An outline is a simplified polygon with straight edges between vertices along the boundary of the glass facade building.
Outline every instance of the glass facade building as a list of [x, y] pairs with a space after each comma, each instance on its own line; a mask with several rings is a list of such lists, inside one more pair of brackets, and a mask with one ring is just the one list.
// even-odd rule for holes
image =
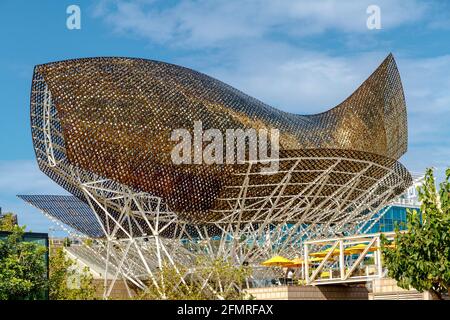
[[413, 185], [409, 188], [389, 207], [381, 211], [375, 215], [374, 220], [378, 220], [366, 233], [390, 232], [394, 231], [396, 226], [398, 225], [399, 229], [402, 230], [406, 229], [407, 214], [408, 210], [420, 210], [420, 203], [418, 196], [417, 188], [421, 186], [424, 180], [424, 175], [412, 174], [413, 178]]
[[370, 233], [387, 232], [391, 232], [395, 230], [396, 225], [398, 225], [401, 231], [405, 229], [407, 212], [408, 208], [399, 206], [393, 206], [387, 210], [377, 223], [373, 225], [371, 229], [367, 232]]

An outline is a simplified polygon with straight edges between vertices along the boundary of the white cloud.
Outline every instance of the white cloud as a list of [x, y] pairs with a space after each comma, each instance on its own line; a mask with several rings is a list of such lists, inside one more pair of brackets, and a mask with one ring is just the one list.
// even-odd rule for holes
[[16, 160], [14, 161], [0, 161], [0, 194], [5, 195], [28, 194], [43, 194], [61, 193], [62, 189], [54, 182], [39, 170], [35, 160]]
[[[352, 0], [342, 1], [320, 0], [310, 1], [296, 0], [274, 1], [255, 0], [247, 1], [230, 0], [226, 1], [192, 0], [171, 2], [155, 0], [104, 0], [97, 7], [96, 15], [101, 18], [119, 34], [130, 35], [161, 46], [168, 50], [177, 50], [177, 59], [173, 62], [191, 67], [215, 77], [265, 102], [283, 110], [303, 114], [325, 111], [345, 99], [378, 65], [389, 52], [379, 50], [385, 47], [396, 47], [375, 36], [366, 27], [366, 8], [373, 3], [381, 8], [382, 28], [389, 31], [414, 23], [421, 23], [422, 28], [438, 28], [448, 25], [448, 14], [441, 3], [412, 0]], [[426, 58], [414, 58], [400, 54], [397, 58], [407, 100], [409, 118], [409, 153], [402, 159], [411, 170], [421, 171], [428, 166], [434, 166], [440, 169], [449, 166], [450, 130], [447, 123], [450, 118], [450, 77], [450, 56], [441, 56]], [[344, 47], [352, 50], [353, 54], [335, 54], [332, 47], [320, 52], [310, 47], [316, 36], [327, 33], [328, 39], [334, 32], [344, 36]]]
[[439, 172], [442, 179], [445, 168], [450, 167], [450, 128], [449, 124], [450, 114], [450, 77], [450, 55], [428, 58], [405, 58], [398, 61], [404, 87], [408, 108], [409, 150], [404, 159], [405, 163], [415, 171], [422, 171], [427, 167], [435, 167]]
[[[311, 52], [277, 46], [266, 45], [260, 48], [248, 48], [235, 57], [235, 62], [222, 67], [207, 67], [202, 70], [263, 101], [283, 110], [301, 114], [316, 113], [325, 111], [339, 103], [355, 90], [375, 69], [387, 53], [383, 52], [360, 53], [349, 56], [334, 56], [317, 52]], [[434, 166], [442, 173], [446, 167], [450, 167], [450, 90], [450, 55], [427, 58], [416, 58], [406, 57], [401, 54], [396, 57], [404, 88], [407, 103], [409, 135], [409, 150], [402, 160], [410, 170], [423, 172], [426, 167]]]
[[444, 112], [450, 112], [450, 95], [448, 91], [450, 87], [450, 79], [449, 75], [450, 65], [450, 54], [441, 56], [426, 58], [407, 58], [403, 59], [399, 62], [402, 68], [402, 72], [404, 76], [403, 82], [406, 89], [408, 89], [408, 95], [411, 102], [411, 112], [419, 114], [421, 113], [431, 115], [435, 115]]
[[50, 227], [55, 227], [55, 225], [36, 209], [27, 204], [22, 200], [17, 198], [17, 194], [65, 194], [68, 193], [40, 171], [37, 166], [36, 161], [28, 160], [18, 160], [14, 161], [0, 161], [0, 202], [3, 212], [13, 212], [18, 214], [19, 224], [24, 225], [31, 226], [32, 231], [39, 232], [48, 232]]
[[259, 39], [275, 33], [279, 33], [288, 36], [305, 36], [332, 30], [347, 32], [367, 33], [366, 21], [368, 17], [366, 10], [369, 5], [376, 4], [381, 8], [382, 28], [393, 28], [417, 21], [423, 17], [427, 11], [427, 6], [416, 0], [352, 0], [342, 1], [320, 0], [311, 1], [303, 0], [270, 1], [262, 0], [243, 1], [239, 0], [218, 1], [202, 0], [179, 1], [172, 5], [162, 0], [139, 0], [135, 1], [115, 0], [103, 0], [95, 7], [95, 15], [103, 18], [114, 31], [119, 33], [136, 35], [154, 42], [178, 46], [195, 48], [223, 46], [228, 41]]
[[[232, 85], [246, 93], [284, 111], [302, 114], [316, 113], [328, 110], [341, 102], [351, 94], [374, 70], [388, 53], [379, 52], [343, 57], [330, 55], [313, 51], [303, 50], [283, 45], [271, 43], [246, 46], [233, 56], [227, 55], [231, 63], [200, 66], [201, 70], [210, 75]], [[217, 57], [211, 59], [217, 62]]]

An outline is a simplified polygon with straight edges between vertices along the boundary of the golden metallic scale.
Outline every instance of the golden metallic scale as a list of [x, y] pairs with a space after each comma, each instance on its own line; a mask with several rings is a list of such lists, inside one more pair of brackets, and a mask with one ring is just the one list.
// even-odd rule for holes
[[[411, 184], [411, 177], [405, 168], [396, 161], [407, 151], [407, 125], [405, 100], [399, 74], [393, 56], [389, 55], [368, 79], [342, 103], [326, 112], [313, 115], [298, 115], [280, 111], [218, 80], [187, 68], [150, 60], [125, 58], [96, 58], [69, 60], [35, 66], [31, 98], [31, 118], [33, 141], [40, 169], [81, 200], [86, 201], [78, 183], [67, 176], [68, 170], [84, 176], [95, 175], [158, 197], [184, 221], [195, 224], [219, 222], [230, 217], [235, 218], [236, 206], [240, 206], [239, 221], [263, 221], [266, 215], [273, 215], [273, 221], [291, 221], [339, 223], [358, 201], [369, 192], [379, 195], [391, 187], [390, 193], [380, 201], [387, 202], [404, 191]], [[170, 140], [172, 130], [179, 128], [192, 129], [195, 121], [202, 121], [203, 129], [216, 128], [223, 132], [227, 129], [278, 129], [280, 133], [280, 172], [272, 175], [257, 175], [259, 163], [251, 167], [247, 164], [206, 164], [174, 165], [169, 155], [176, 143]], [[272, 200], [264, 203], [280, 185], [283, 189], [276, 207]], [[312, 208], [328, 208], [324, 214], [308, 218], [306, 213]], [[297, 208], [297, 214], [282, 215], [282, 205]], [[309, 189], [320, 183], [320, 190], [310, 194]], [[357, 178], [349, 187], [344, 187], [356, 174]], [[320, 177], [327, 169], [329, 173], [325, 181]], [[245, 205], [241, 202], [245, 183]]]

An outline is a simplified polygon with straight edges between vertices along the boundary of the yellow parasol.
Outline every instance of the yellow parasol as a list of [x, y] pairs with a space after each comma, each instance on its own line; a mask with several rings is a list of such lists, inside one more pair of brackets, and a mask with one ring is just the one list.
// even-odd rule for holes
[[[332, 248], [329, 248], [322, 251], [311, 253], [308, 255], [315, 257], [324, 257], [328, 254], [331, 249]], [[339, 255], [340, 251], [338, 248], [335, 248], [332, 254], [332, 256], [334, 256]]]
[[281, 256], [274, 256], [272, 258], [261, 263], [264, 266], [268, 267], [275, 266], [279, 266], [283, 267], [285, 266], [293, 263], [293, 261], [288, 259]]
[[[355, 254], [362, 253], [366, 248], [368, 244], [358, 244], [353, 246], [352, 246], [345, 249], [344, 252], [346, 254]], [[372, 247], [367, 251], [369, 252], [373, 252], [378, 250], [378, 247]]]
[[[293, 259], [291, 264], [284, 265], [285, 267], [292, 268], [303, 266], [305, 264], [303, 259], [299, 258], [294, 258], [296, 259]], [[311, 264], [317, 262], [319, 262], [323, 260], [323, 258], [316, 257], [308, 259], [308, 263]]]

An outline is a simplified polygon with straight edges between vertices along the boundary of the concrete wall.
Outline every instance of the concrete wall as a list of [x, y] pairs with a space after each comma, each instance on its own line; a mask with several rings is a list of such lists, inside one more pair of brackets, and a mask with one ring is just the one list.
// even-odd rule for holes
[[[126, 286], [123, 280], [117, 280], [111, 292], [111, 294], [109, 298], [111, 300], [126, 300], [130, 299]], [[102, 279], [94, 279], [93, 282], [94, 286], [96, 290], [96, 294], [95, 295], [97, 299], [103, 299], [104, 285], [104, 280]], [[137, 294], [133, 291], [133, 288], [130, 288], [132, 295], [133, 295]], [[111, 281], [112, 280], [108, 280], [108, 286]]]
[[257, 300], [262, 300], [266, 299], [271, 300], [367, 300], [369, 292], [365, 287], [351, 287], [335, 285], [323, 285], [319, 286], [279, 286], [260, 288], [254, 288], [247, 290], [247, 293], [252, 295]]
[[421, 293], [413, 289], [409, 290], [403, 289], [397, 286], [397, 282], [393, 279], [389, 278], [381, 278], [373, 281], [372, 288], [372, 293], [369, 294], [369, 299], [372, 300], [432, 300], [436, 298], [429, 292], [425, 292]]

